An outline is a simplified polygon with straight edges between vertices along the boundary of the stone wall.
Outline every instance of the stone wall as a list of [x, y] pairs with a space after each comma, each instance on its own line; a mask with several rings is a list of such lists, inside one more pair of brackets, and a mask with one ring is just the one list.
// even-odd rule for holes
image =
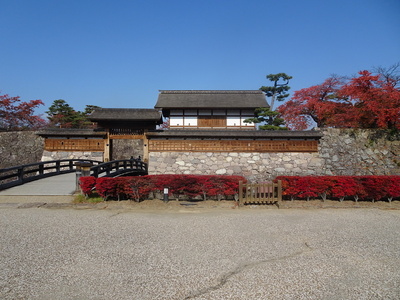
[[[242, 175], [251, 180], [262, 180], [282, 175], [400, 175], [400, 134], [391, 135], [378, 130], [330, 129], [323, 129], [323, 136], [319, 142], [319, 153], [228, 153], [150, 152], [149, 174], [213, 174]], [[38, 136], [32, 131], [24, 132], [0, 132], [0, 169], [18, 165], [37, 162], [41, 160], [54, 160], [71, 158], [84, 159], [103, 160], [103, 152], [53, 152], [43, 151], [44, 139]], [[143, 156], [143, 145], [141, 140], [114, 140], [113, 151], [115, 159]]]
[[79, 159], [90, 160], [103, 161], [103, 152], [92, 152], [74, 151], [68, 152], [60, 151], [54, 152], [56, 151], [43, 151], [42, 149], [43, 153], [41, 159], [38, 161], [49, 161], [53, 160], [72, 159]]
[[6, 168], [25, 164], [34, 163], [40, 161], [42, 155], [44, 143], [44, 139], [38, 136], [32, 131], [17, 131], [13, 132], [0, 132], [0, 168]]
[[326, 129], [322, 131], [324, 135], [320, 142], [320, 156], [323, 160], [324, 173], [331, 175], [400, 175], [400, 134], [391, 134], [381, 130], [334, 129]]
[[279, 175], [377, 175], [400, 174], [400, 136], [388, 136], [380, 131], [362, 130], [327, 129], [322, 131], [324, 136], [320, 141], [318, 153], [222, 153], [154, 152], [150, 153], [149, 168], [149, 174], [210, 174], [242, 175], [250, 180], [255, 181], [269, 179]]
[[116, 140], [112, 140], [112, 160], [127, 159], [131, 158], [132, 155], [134, 158], [138, 158], [139, 156], [143, 158], [143, 140], [139, 139], [132, 139], [134, 140], [126, 139], [114, 139]]

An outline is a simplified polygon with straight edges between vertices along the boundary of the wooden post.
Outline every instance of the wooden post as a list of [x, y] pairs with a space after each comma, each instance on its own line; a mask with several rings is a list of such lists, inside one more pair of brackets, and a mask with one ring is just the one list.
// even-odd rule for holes
[[278, 201], [281, 201], [282, 199], [282, 181], [280, 180], [278, 180]]
[[239, 206], [241, 206], [243, 202], [243, 181], [239, 181]]
[[145, 163], [149, 163], [149, 140], [146, 135], [147, 134], [144, 134], [143, 139], [143, 160]]
[[106, 162], [110, 161], [110, 134], [109, 129], [107, 129], [107, 133], [106, 138], [104, 145], [104, 162]]

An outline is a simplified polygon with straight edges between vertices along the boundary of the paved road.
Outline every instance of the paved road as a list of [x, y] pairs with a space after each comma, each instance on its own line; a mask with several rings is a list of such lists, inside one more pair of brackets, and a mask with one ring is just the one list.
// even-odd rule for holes
[[199, 210], [184, 207], [179, 210], [142, 211], [110, 209], [101, 210], [28, 208], [0, 205], [0, 299], [237, 299], [400, 299], [400, 210], [359, 209], [270, 209], [215, 209]]

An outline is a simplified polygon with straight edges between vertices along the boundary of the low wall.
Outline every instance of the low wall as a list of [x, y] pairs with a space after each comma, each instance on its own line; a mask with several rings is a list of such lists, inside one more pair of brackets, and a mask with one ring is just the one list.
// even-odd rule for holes
[[149, 162], [149, 174], [214, 174], [241, 175], [251, 180], [257, 181], [272, 178], [279, 175], [396, 175], [400, 174], [400, 136], [388, 136], [381, 131], [367, 130], [326, 129], [322, 131], [324, 137], [320, 140], [318, 153], [218, 153], [208, 152], [204, 153], [176, 152], [151, 152]]

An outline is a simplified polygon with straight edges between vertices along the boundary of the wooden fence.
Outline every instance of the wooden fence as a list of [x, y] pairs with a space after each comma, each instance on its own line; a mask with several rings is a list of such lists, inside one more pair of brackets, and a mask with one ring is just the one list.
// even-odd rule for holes
[[239, 205], [250, 204], [271, 204], [280, 202], [282, 199], [282, 188], [281, 179], [276, 183], [272, 182], [254, 183], [246, 183], [246, 184], [241, 181], [239, 183]]

